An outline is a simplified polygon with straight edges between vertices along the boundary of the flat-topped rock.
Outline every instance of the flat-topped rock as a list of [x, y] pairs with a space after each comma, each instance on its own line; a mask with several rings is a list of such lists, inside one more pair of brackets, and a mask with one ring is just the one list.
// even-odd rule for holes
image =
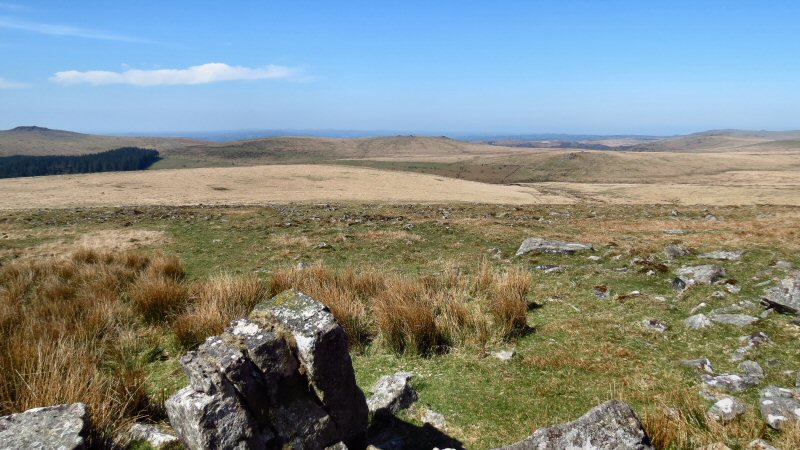
[[531, 253], [548, 253], [565, 254], [570, 255], [580, 251], [590, 251], [594, 249], [591, 244], [568, 242], [535, 237], [525, 239], [515, 254], [519, 256]]
[[800, 274], [797, 274], [793, 277], [783, 279], [778, 286], [768, 289], [761, 301], [779, 312], [796, 315], [800, 313]]
[[0, 449], [4, 450], [29, 449], [57, 449], [62, 450], [83, 449], [87, 448], [87, 439], [91, 431], [87, 406], [82, 403], [75, 403], [29, 409], [21, 413], [0, 417]]
[[531, 436], [515, 444], [505, 447], [499, 450], [553, 450], [576, 449], [619, 450], [654, 450], [648, 436], [635, 412], [626, 403], [616, 400], [612, 400], [597, 406], [575, 421], [559, 425], [539, 429]]
[[790, 421], [800, 421], [800, 401], [793, 390], [773, 386], [769, 386], [761, 391], [760, 398], [760, 410], [763, 418], [770, 427], [780, 430]]
[[740, 260], [745, 251], [733, 251], [719, 250], [702, 254], [698, 256], [698, 258], [709, 259], [724, 260], [733, 261]]
[[679, 268], [677, 272], [678, 277], [687, 285], [698, 284], [711, 284], [721, 280], [726, 276], [726, 272], [724, 268], [720, 266], [707, 264], [709, 265], [687, 266]]

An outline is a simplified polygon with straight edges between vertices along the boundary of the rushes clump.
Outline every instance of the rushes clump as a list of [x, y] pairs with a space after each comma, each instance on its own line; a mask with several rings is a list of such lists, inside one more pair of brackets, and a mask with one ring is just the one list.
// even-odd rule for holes
[[493, 340], [498, 341], [507, 339], [524, 331], [527, 326], [528, 296], [530, 289], [530, 275], [521, 269], [496, 271], [485, 261], [474, 276], [455, 270], [447, 270], [438, 275], [406, 276], [375, 269], [365, 269], [357, 272], [352, 269], [337, 271], [325, 266], [317, 265], [304, 269], [290, 268], [275, 271], [270, 279], [268, 291], [270, 296], [290, 288], [297, 289], [325, 303], [348, 334], [351, 346], [361, 348], [375, 341], [398, 353], [423, 354], [444, 351], [453, 347], [473, 347], [483, 349]]

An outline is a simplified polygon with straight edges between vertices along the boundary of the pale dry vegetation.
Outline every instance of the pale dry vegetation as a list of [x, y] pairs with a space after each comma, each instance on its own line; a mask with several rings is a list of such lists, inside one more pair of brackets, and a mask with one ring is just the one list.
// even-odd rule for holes
[[12, 262], [0, 267], [0, 415], [42, 406], [80, 401], [89, 404], [94, 422], [106, 437], [115, 435], [133, 419], [143, 416], [159, 418], [162, 414], [162, 396], [148, 394], [149, 380], [144, 366], [157, 358], [163, 341], [174, 327], [187, 348], [220, 331], [233, 317], [242, 317], [261, 297], [265, 284], [256, 278], [220, 275], [204, 281], [187, 282], [181, 262], [175, 257], [161, 254], [149, 255], [131, 252], [103, 252], [82, 247], [65, 258], [45, 258]]
[[346, 331], [352, 346], [363, 347], [375, 341], [398, 353], [425, 354], [444, 351], [456, 347], [471, 347], [483, 349], [492, 342], [505, 340], [526, 330], [530, 276], [526, 271], [510, 268], [504, 271], [497, 271], [485, 262], [473, 277], [453, 270], [439, 275], [414, 277], [389, 273], [378, 269], [353, 270], [347, 269], [338, 271], [319, 265], [304, 269], [292, 268], [276, 271], [270, 280], [269, 293], [273, 295], [289, 288], [297, 289], [325, 303]]

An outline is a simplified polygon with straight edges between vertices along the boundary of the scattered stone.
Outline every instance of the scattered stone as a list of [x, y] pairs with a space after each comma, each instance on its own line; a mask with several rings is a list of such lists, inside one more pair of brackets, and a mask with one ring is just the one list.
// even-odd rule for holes
[[716, 443], [715, 443], [699, 447], [698, 447], [694, 450], [733, 450], [723, 443], [719, 442], [718, 442]]
[[0, 417], [0, 449], [58, 449], [69, 450], [87, 448], [87, 439], [91, 431], [88, 410], [86, 405], [82, 403], [75, 403], [29, 409], [21, 413]]
[[665, 322], [655, 319], [646, 319], [642, 321], [642, 325], [647, 329], [660, 333], [663, 333], [667, 331], [669, 327]]
[[782, 260], [776, 262], [774, 266], [777, 268], [785, 270], [789, 270], [793, 269], [793, 264], [790, 262]]
[[733, 261], [740, 260], [744, 252], [742, 251], [729, 251], [719, 250], [699, 255], [698, 258], [711, 259]]
[[626, 403], [616, 400], [612, 400], [595, 407], [580, 418], [572, 422], [539, 429], [531, 436], [517, 443], [504, 447], [499, 450], [552, 450], [559, 449], [644, 450], [650, 450], [654, 449], [647, 434], [635, 413]]
[[800, 314], [800, 273], [791, 278], [783, 279], [778, 286], [771, 288], [766, 291], [765, 296], [761, 301], [778, 312], [797, 315]]
[[664, 252], [666, 256], [670, 259], [680, 257], [687, 256], [691, 254], [690, 250], [686, 247], [682, 245], [676, 244], [670, 244], [665, 247]]
[[487, 250], [487, 253], [490, 258], [496, 260], [502, 260], [503, 256], [502, 252], [499, 248], [495, 247], [494, 247]]
[[739, 337], [739, 341], [748, 345], [749, 346], [759, 346], [763, 344], [770, 343], [771, 341], [769, 337], [765, 333], [761, 332], [757, 332], [750, 335], [742, 336]]
[[591, 255], [586, 258], [588, 259], [595, 262], [599, 261], [603, 258], [602, 257], [595, 255]]
[[758, 376], [731, 374], [723, 374], [715, 376], [707, 375], [702, 375], [701, 377], [704, 387], [707, 389], [722, 391], [730, 393], [737, 393], [760, 384], [763, 376], [763, 370], [762, 373], [762, 377]]
[[141, 423], [134, 423], [129, 430], [129, 436], [131, 440], [138, 440], [146, 442], [155, 449], [163, 445], [175, 442], [179, 439], [175, 436], [162, 431], [154, 425]]
[[760, 398], [760, 406], [761, 414], [767, 424], [774, 429], [781, 430], [789, 421], [800, 420], [800, 400], [794, 397], [792, 390], [773, 386], [769, 386], [761, 391]]
[[697, 266], [684, 266], [677, 270], [678, 277], [686, 283], [686, 285], [691, 285], [696, 283], [703, 284], [711, 284], [723, 279], [726, 275], [725, 269], [717, 265], [701, 265]]
[[761, 379], [763, 378], [765, 374], [763, 369], [757, 362], [747, 360], [740, 363], [738, 367], [745, 377]]
[[609, 289], [607, 285], [595, 285], [593, 289], [594, 294], [597, 298], [601, 299], [605, 299], [609, 298], [610, 294]]
[[725, 292], [719, 291], [716, 291], [712, 292], [711, 296], [715, 298], [723, 298], [726, 296]]
[[698, 358], [700, 359], [685, 360], [681, 361], [682, 365], [689, 367], [692, 367], [708, 374], [713, 375], [714, 371], [710, 360], [706, 358]]
[[314, 247], [317, 249], [329, 250], [333, 250], [334, 249], [333, 246], [326, 242], [320, 242]]
[[373, 386], [371, 390], [373, 394], [367, 401], [369, 413], [375, 415], [391, 415], [395, 414], [399, 411], [408, 407], [417, 400], [417, 394], [408, 381], [415, 375], [410, 372], [399, 372], [392, 375], [387, 375], [380, 378]]
[[693, 314], [699, 310], [702, 309], [706, 308], [708, 306], [706, 303], [702, 302], [690, 310], [690, 314]]
[[573, 243], [534, 237], [525, 239], [514, 256], [519, 256], [531, 253], [533, 254], [542, 253], [553, 253], [571, 255], [579, 251], [588, 251], [593, 250], [592, 244]]
[[423, 423], [432, 425], [435, 428], [442, 431], [447, 431], [447, 422], [444, 416], [440, 413], [426, 408], [422, 415], [422, 421]]
[[508, 361], [512, 359], [515, 355], [516, 353], [514, 349], [510, 350], [505, 350], [494, 352], [491, 353], [491, 356], [502, 361]]
[[765, 441], [761, 439], [757, 439], [750, 442], [746, 448], [746, 450], [779, 450], [779, 449], [771, 445]]
[[684, 229], [668, 229], [661, 231], [665, 234], [672, 235], [684, 235], [689, 233], [689, 231]]
[[774, 309], [770, 308], [766, 308], [759, 316], [760, 318], [764, 319], [770, 316], [774, 313]]
[[692, 316], [691, 316], [684, 321], [684, 325], [689, 328], [693, 330], [697, 330], [705, 328], [712, 326], [712, 323], [705, 314], [697, 314]]
[[759, 320], [759, 318], [743, 314], [710, 314], [709, 319], [714, 322], [737, 326], [741, 327], [750, 325], [755, 322]]
[[286, 446], [296, 448], [324, 448], [339, 442], [358, 447], [363, 445], [367, 424], [367, 407], [364, 395], [357, 387], [344, 331], [335, 321], [329, 309], [315, 300], [296, 291], [289, 290], [256, 305], [249, 318], [235, 321], [220, 335], [209, 338], [195, 351], [183, 356], [181, 363], [191, 383], [166, 401], [166, 408], [171, 424], [185, 445], [191, 450], [213, 448], [269, 448]]
[[747, 406], [736, 399], [732, 397], [727, 397], [718, 401], [708, 410], [707, 415], [720, 422], [729, 422], [735, 419], [740, 415], [747, 411]]
[[563, 269], [559, 266], [555, 265], [535, 265], [534, 269], [543, 271], [545, 274], [557, 272], [561, 272], [562, 270]]
[[742, 289], [738, 286], [733, 284], [727, 283], [725, 285], [725, 289], [730, 293], [735, 294], [739, 293]]

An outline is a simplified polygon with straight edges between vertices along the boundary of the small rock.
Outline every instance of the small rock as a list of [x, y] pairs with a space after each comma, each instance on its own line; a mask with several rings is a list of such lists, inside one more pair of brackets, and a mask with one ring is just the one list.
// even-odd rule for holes
[[711, 259], [722, 260], [735, 261], [740, 259], [744, 252], [742, 251], [725, 251], [721, 250], [719, 251], [715, 251], [699, 255], [698, 258]]
[[760, 408], [762, 416], [767, 424], [774, 429], [781, 430], [790, 421], [800, 420], [800, 400], [794, 397], [792, 390], [773, 386], [769, 386], [761, 391], [760, 398]]
[[729, 422], [735, 419], [740, 415], [747, 411], [747, 406], [732, 397], [727, 397], [718, 401], [708, 410], [707, 415], [720, 422]]
[[382, 377], [373, 385], [372, 390], [373, 394], [367, 401], [369, 412], [374, 415], [389, 414], [395, 414], [402, 409], [405, 409], [417, 400], [417, 394], [408, 381], [415, 375], [410, 372], [399, 372], [392, 375], [387, 375]]
[[442, 431], [447, 431], [447, 422], [445, 418], [442, 414], [432, 410], [426, 408], [422, 416], [422, 421], [423, 423], [432, 425], [435, 428]]
[[750, 335], [742, 336], [739, 337], [739, 341], [748, 345], [749, 346], [759, 346], [763, 344], [770, 343], [771, 341], [769, 337], [765, 333], [761, 332], [757, 332]]
[[697, 330], [705, 328], [712, 326], [712, 322], [703, 314], [697, 314], [688, 318], [684, 321], [684, 325], [689, 328], [693, 330]]
[[741, 372], [747, 377], [760, 379], [764, 377], [765, 374], [763, 369], [757, 362], [753, 361], [744, 361], [737, 366]]
[[595, 296], [600, 299], [605, 299], [609, 298], [610, 295], [608, 286], [604, 285], [595, 285], [593, 291]]
[[736, 374], [723, 374], [715, 376], [705, 375], [701, 376], [702, 381], [705, 388], [714, 390], [718, 390], [730, 393], [736, 393], [741, 392], [751, 387], [757, 386], [761, 382], [761, 378], [743, 376]]
[[743, 314], [709, 314], [709, 319], [714, 322], [741, 327], [750, 325], [755, 322], [759, 320], [757, 317], [755, 317]]
[[715, 298], [723, 298], [726, 296], [725, 292], [719, 291], [716, 291], [712, 292], [711, 296]]
[[790, 262], [781, 260], [776, 262], [774, 266], [777, 268], [785, 270], [789, 270], [793, 269], [793, 264]]
[[715, 443], [699, 447], [698, 447], [694, 450], [733, 450], [721, 442], [716, 442], [718, 443]]
[[176, 436], [163, 432], [154, 425], [139, 423], [134, 423], [129, 430], [129, 435], [131, 440], [139, 440], [144, 441], [153, 447], [156, 448], [169, 443], [175, 442], [179, 439]]
[[533, 450], [556, 449], [654, 450], [650, 440], [639, 419], [631, 408], [624, 402], [612, 400], [595, 407], [580, 418], [572, 422], [538, 429], [534, 434], [517, 443], [504, 447], [499, 450]]
[[708, 374], [713, 375], [714, 371], [710, 360], [706, 358], [698, 358], [700, 359], [685, 360], [681, 361], [682, 365], [695, 368]]
[[758, 316], [763, 319], [764, 319], [770, 316], [774, 313], [774, 310], [771, 308], [767, 308]]
[[595, 262], [600, 261], [602, 258], [599, 256], [595, 255], [592, 255], [587, 257], [587, 259], [588, 259]]
[[[697, 266], [685, 266], [678, 269], [677, 274], [687, 285], [694, 283], [707, 284], [711, 284], [723, 279], [726, 275], [725, 269], [717, 265], [701, 265]], [[688, 281], [693, 279], [693, 283]]]
[[746, 448], [746, 450], [779, 450], [779, 449], [771, 445], [765, 441], [761, 439], [757, 439], [750, 442]]
[[677, 291], [682, 291], [686, 289], [689, 285], [687, 282], [682, 279], [678, 277], [675, 277], [671, 283], [672, 288], [676, 290]]
[[515, 355], [515, 350], [511, 349], [513, 350], [506, 350], [494, 352], [491, 353], [491, 356], [502, 361], [508, 361], [512, 359]]
[[778, 286], [767, 290], [762, 302], [779, 312], [796, 315], [800, 314], [800, 274], [796, 274], [793, 278], [787, 278], [782, 280]]
[[655, 319], [646, 319], [642, 321], [642, 326], [650, 330], [660, 333], [666, 332], [669, 328], [667, 324], [662, 321]]
[[672, 258], [681, 257], [690, 255], [690, 250], [686, 247], [682, 245], [674, 244], [670, 244], [665, 247], [664, 252], [667, 257], [671, 259]]
[[546, 274], [557, 272], [561, 272], [562, 270], [563, 269], [559, 266], [555, 265], [535, 265], [534, 269], [543, 271]]
[[317, 249], [328, 250], [332, 250], [334, 249], [333, 246], [328, 243], [323, 241], [323, 242], [318, 243], [315, 247]]
[[740, 287], [733, 284], [728, 284], [725, 284], [725, 289], [729, 292], [733, 294], [736, 294], [740, 292], [741, 290], [741, 288]]
[[699, 310], [702, 309], [706, 308], [708, 306], [706, 303], [702, 302], [690, 310], [690, 314], [693, 314]]
[[502, 252], [499, 248], [495, 247], [494, 247], [487, 250], [487, 253], [491, 259], [498, 260], [502, 260], [503, 256]]
[[688, 230], [680, 229], [669, 229], [661, 231], [665, 234], [672, 235], [684, 235], [689, 233], [689, 231]]
[[571, 255], [579, 251], [589, 251], [593, 250], [592, 244], [574, 243], [547, 239], [543, 238], [533, 237], [525, 240], [520, 246], [515, 256], [519, 256], [527, 254], [546, 253], [553, 253]]

